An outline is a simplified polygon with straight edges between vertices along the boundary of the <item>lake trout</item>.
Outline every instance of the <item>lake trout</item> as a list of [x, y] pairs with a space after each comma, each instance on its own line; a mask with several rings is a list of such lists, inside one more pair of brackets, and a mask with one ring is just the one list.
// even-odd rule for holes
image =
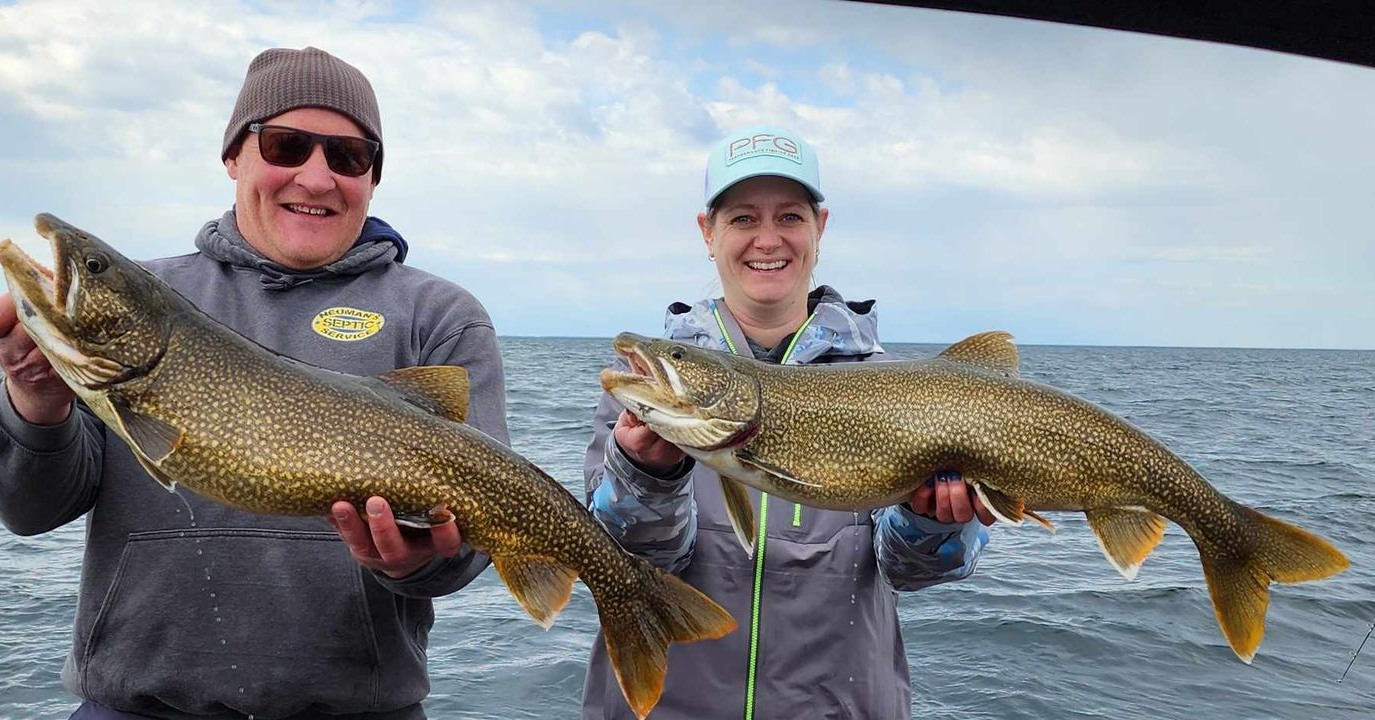
[[0, 242], [0, 260], [23, 325], [63, 380], [129, 447], [150, 475], [172, 491], [178, 483], [219, 502], [254, 512], [285, 515], [327, 515], [334, 501], [348, 500], [360, 509], [370, 495], [388, 499], [400, 522], [424, 527], [455, 520], [466, 543], [490, 556], [499, 576], [519, 603], [546, 630], [570, 598], [575, 579], [582, 578], [595, 601], [615, 673], [629, 706], [643, 719], [662, 694], [669, 643], [721, 637], [737, 626], [730, 614], [690, 585], [623, 550], [572, 494], [521, 455], [462, 422], [467, 409], [467, 371], [449, 366], [406, 368], [369, 379], [330, 371], [272, 353], [209, 317], [151, 273], [99, 240], [49, 215], [39, 215], [35, 227], [53, 245], [54, 265], [50, 272], [8, 240]]
[[970, 337], [925, 360], [783, 367], [678, 342], [623, 333], [614, 340], [614, 349], [629, 363], [630, 373], [607, 368], [600, 376], [603, 387], [658, 434], [719, 473], [733, 525], [745, 548], [751, 551], [755, 516], [741, 482], [795, 502], [828, 509], [863, 510], [906, 501], [926, 478], [940, 470], [957, 470], [998, 520], [1020, 525], [1026, 517], [1054, 529], [1037, 511], [1082, 511], [1108, 561], [1129, 581], [1163, 536], [1166, 517], [1184, 528], [1197, 546], [1218, 622], [1236, 656], [1250, 664], [1261, 640], [1271, 581], [1287, 583], [1321, 579], [1349, 567], [1344, 555], [1322, 538], [1230, 500], [1157, 440], [1107, 411], [1068, 393], [1018, 377], [1018, 353], [1009, 333], [991, 332]]

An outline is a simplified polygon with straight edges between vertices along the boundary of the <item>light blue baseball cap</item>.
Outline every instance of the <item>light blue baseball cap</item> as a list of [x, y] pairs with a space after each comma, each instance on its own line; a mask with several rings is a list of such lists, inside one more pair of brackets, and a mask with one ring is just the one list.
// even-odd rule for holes
[[733, 185], [745, 179], [762, 176], [779, 176], [794, 180], [802, 184], [818, 203], [825, 200], [820, 188], [818, 160], [814, 149], [797, 135], [786, 130], [768, 126], [754, 126], [733, 131], [718, 143], [709, 154], [705, 178], [705, 190], [706, 206], [710, 207], [718, 196]]

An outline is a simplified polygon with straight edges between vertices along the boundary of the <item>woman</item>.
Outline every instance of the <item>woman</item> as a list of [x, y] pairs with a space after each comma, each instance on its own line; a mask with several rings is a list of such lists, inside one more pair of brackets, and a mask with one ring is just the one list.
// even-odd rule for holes
[[[671, 645], [666, 690], [651, 716], [655, 720], [730, 718], [909, 718], [910, 681], [895, 609], [895, 594], [966, 577], [972, 572], [993, 518], [954, 473], [940, 473], [917, 491], [909, 503], [861, 513], [820, 510], [766, 496], [755, 558], [748, 557], [733, 534], [715, 473], [661, 439], [608, 395], [602, 396], [584, 466], [589, 507], [623, 546], [680, 575], [731, 611], [741, 628], [720, 640]], [[827, 220], [814, 150], [792, 132], [758, 126], [732, 133], [712, 151], [707, 166], [706, 210], [698, 215], [698, 226], [723, 288], [723, 297], [669, 306], [665, 327], [670, 337], [775, 363], [826, 363], [882, 360], [872, 301], [847, 302], [828, 285], [808, 291]], [[594, 646], [584, 691], [583, 718], [634, 718], [621, 697], [600, 636]], [[749, 490], [758, 508], [761, 493]]]

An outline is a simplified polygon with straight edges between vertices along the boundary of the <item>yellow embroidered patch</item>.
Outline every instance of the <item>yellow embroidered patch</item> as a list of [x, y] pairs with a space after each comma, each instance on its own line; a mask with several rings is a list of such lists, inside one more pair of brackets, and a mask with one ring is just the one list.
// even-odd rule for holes
[[378, 313], [346, 307], [332, 307], [324, 310], [317, 314], [312, 322], [312, 328], [317, 334], [330, 339], [347, 342], [365, 339], [377, 333], [385, 324], [385, 317]]

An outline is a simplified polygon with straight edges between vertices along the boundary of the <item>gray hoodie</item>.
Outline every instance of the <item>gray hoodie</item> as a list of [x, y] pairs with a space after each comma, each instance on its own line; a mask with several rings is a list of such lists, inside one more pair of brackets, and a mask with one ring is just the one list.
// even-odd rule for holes
[[[715, 472], [688, 459], [665, 478], [644, 472], [619, 449], [608, 428], [623, 408], [605, 393], [597, 410], [584, 468], [589, 507], [624, 547], [679, 575], [731, 611], [741, 627], [720, 640], [671, 645], [665, 690], [651, 720], [842, 718], [881, 720], [910, 717], [910, 678], [896, 613], [896, 590], [913, 590], [969, 576], [989, 537], [977, 520], [964, 524], [942, 524], [899, 505], [855, 513], [814, 509], [769, 496], [759, 516], [765, 540], [756, 539], [756, 557], [750, 560], [733, 534]], [[665, 335], [701, 346], [791, 364], [879, 361], [887, 358], [877, 340], [873, 301], [846, 303], [833, 289], [822, 285], [809, 296], [810, 317], [803, 328], [771, 350], [751, 345], [721, 300], [669, 306]], [[584, 689], [583, 720], [635, 718], [622, 699], [599, 635], [594, 647]], [[760, 506], [760, 492], [749, 489], [756, 508]]]
[[[163, 718], [291, 718], [326, 713], [351, 717], [424, 718], [419, 702], [429, 693], [425, 646], [433, 618], [432, 598], [459, 590], [485, 569], [489, 559], [467, 547], [453, 560], [438, 559], [399, 581], [360, 567], [324, 519], [266, 516], [232, 510], [182, 489], [171, 495], [150, 478], [123, 444], [82, 406], [58, 427], [34, 426], [18, 417], [7, 397], [0, 405], [0, 523], [24, 536], [50, 531], [86, 514], [86, 543], [72, 648], [61, 675], [71, 692], [113, 708]], [[321, 270], [299, 273], [262, 258], [238, 235], [232, 210], [204, 227], [196, 239], [197, 253], [151, 261], [145, 265], [213, 317], [269, 349], [330, 369], [366, 376], [421, 363], [465, 365], [472, 381], [469, 424], [507, 443], [503, 369], [491, 320], [478, 300], [455, 284], [402, 264], [406, 243], [385, 222], [369, 217], [359, 240], [344, 258]], [[334, 307], [376, 313], [384, 319], [381, 328], [367, 338], [330, 331], [328, 319]]]

